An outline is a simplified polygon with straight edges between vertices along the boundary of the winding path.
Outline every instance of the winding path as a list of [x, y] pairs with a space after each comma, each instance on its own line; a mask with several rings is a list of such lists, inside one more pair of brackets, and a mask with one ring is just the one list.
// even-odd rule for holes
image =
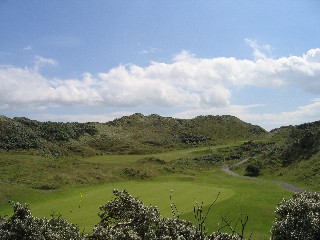
[[307, 191], [306, 190], [288, 183], [274, 180], [270, 180], [258, 178], [249, 177], [245, 176], [241, 176], [238, 174], [232, 171], [231, 169], [236, 167], [250, 160], [247, 158], [229, 167], [228, 165], [223, 165], [221, 169], [223, 171], [229, 175], [236, 177], [244, 178], [254, 180], [266, 182], [272, 182], [276, 183], [286, 189], [290, 191], [299, 193], [305, 191]]

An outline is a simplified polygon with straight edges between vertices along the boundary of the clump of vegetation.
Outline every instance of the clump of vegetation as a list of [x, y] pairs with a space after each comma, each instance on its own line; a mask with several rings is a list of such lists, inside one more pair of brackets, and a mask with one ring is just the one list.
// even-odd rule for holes
[[191, 240], [198, 239], [207, 240], [216, 239], [233, 240], [244, 239], [242, 236], [234, 232], [231, 234], [216, 232], [211, 234], [207, 234], [202, 227], [206, 216], [202, 216], [202, 208], [198, 206], [197, 211], [195, 210], [196, 216], [200, 216], [201, 226], [197, 228], [193, 223], [179, 218], [179, 214], [174, 217], [176, 218], [162, 218], [157, 207], [145, 206], [142, 202], [125, 191], [114, 190], [115, 199], [100, 207], [100, 211], [99, 216], [101, 220], [94, 228], [93, 233], [90, 237], [92, 239], [126, 239], [130, 240], [155, 239], [180, 239]]
[[52, 215], [50, 219], [44, 218], [38, 218], [33, 216], [30, 211], [28, 205], [18, 203], [14, 203], [13, 206], [14, 213], [11, 217], [7, 219], [0, 217], [0, 240], [7, 240], [11, 239], [22, 240], [67, 240], [71, 239], [78, 240], [83, 239], [83, 235], [80, 233], [79, 228], [75, 225], [69, 223], [59, 215]]
[[261, 163], [258, 161], [254, 161], [250, 163], [246, 166], [246, 175], [249, 176], [256, 177], [261, 174]]
[[283, 200], [278, 206], [276, 210], [276, 218], [273, 225], [271, 232], [272, 232], [272, 239], [277, 240], [283, 239], [292, 240], [307, 239], [311, 240], [315, 239], [319, 239], [320, 233], [320, 194], [318, 193], [304, 192], [295, 194], [292, 198], [287, 200]]
[[[82, 239], [103, 240], [101, 239], [128, 240], [156, 239], [213, 240], [237, 240], [244, 239], [244, 231], [248, 221], [248, 217], [238, 220], [236, 225], [240, 223], [242, 229], [238, 234], [235, 230], [237, 226], [231, 226], [230, 222], [223, 218], [221, 226], [216, 232], [211, 233], [207, 233], [204, 223], [211, 206], [205, 213], [201, 205], [196, 204], [194, 211], [195, 217], [198, 222], [198, 227], [190, 222], [180, 218], [175, 205], [171, 206], [173, 210], [173, 218], [162, 218], [157, 207], [147, 206], [138, 199], [132, 196], [126, 191], [113, 190], [115, 198], [104, 205], [100, 207], [99, 217], [100, 221], [93, 229], [92, 234], [86, 235], [82, 234], [77, 226], [69, 223], [58, 215], [52, 215], [50, 219], [44, 218], [37, 218], [32, 215], [27, 205], [23, 205], [19, 203], [13, 204], [14, 212], [12, 216], [8, 218], [0, 217], [0, 239], [45, 240], [72, 239], [78, 240]], [[271, 230], [272, 234], [272, 239], [276, 240], [281, 239], [295, 240], [302, 239], [318, 239], [320, 235], [320, 193], [315, 193], [306, 192], [297, 194], [290, 199], [284, 200], [277, 206], [275, 222]], [[232, 233], [224, 233], [220, 231], [227, 227]]]

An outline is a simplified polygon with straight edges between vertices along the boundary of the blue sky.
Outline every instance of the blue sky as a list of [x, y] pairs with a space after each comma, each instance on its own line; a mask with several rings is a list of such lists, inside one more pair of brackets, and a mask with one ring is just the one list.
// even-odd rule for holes
[[0, 114], [10, 117], [21, 116], [42, 121], [96, 121], [103, 122], [137, 112], [182, 118], [190, 118], [200, 115], [234, 115], [245, 121], [259, 125], [269, 130], [280, 126], [320, 120], [320, 0], [256, 1], [252, 0], [232, 1], [228, 0], [148, 1], [123, 0], [117, 1], [79, 0], [57, 1], [21, 0], [0, 0]]

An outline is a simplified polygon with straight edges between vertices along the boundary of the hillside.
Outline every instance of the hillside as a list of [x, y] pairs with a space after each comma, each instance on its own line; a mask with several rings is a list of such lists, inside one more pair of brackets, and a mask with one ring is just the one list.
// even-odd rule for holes
[[241, 152], [242, 156], [247, 155], [251, 160], [245, 165], [240, 167], [244, 174], [245, 172], [245, 168], [250, 165], [260, 169], [260, 172], [263, 177], [277, 178], [285, 181], [289, 181], [299, 183], [301, 186], [312, 187], [319, 190], [320, 176], [320, 121], [309, 123], [307, 123], [295, 126], [288, 126], [272, 130], [269, 134], [268, 142], [258, 143], [249, 142], [238, 148], [239, 152]]
[[141, 114], [135, 114], [104, 123], [81, 123], [41, 122], [24, 118], [14, 118], [0, 117], [0, 149], [12, 151], [23, 150], [31, 151], [36, 154], [47, 156], [60, 156], [72, 154], [81, 155], [107, 154], [112, 153], [125, 154], [129, 153], [134, 154], [160, 152], [165, 150], [186, 148], [192, 146], [198, 146], [213, 145], [235, 141], [242, 140], [263, 138], [267, 133], [263, 128], [244, 122], [237, 118], [232, 116], [200, 116], [193, 119], [179, 119], [155, 115], [145, 116]]

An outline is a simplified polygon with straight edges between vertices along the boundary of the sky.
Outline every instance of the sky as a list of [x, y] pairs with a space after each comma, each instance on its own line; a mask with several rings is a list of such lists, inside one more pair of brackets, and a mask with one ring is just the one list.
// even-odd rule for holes
[[202, 115], [233, 115], [244, 121], [258, 125], [268, 130], [283, 126], [293, 125], [320, 120], [320, 0], [188, 0], [184, 1], [174, 0], [55, 0], [51, 1], [29, 0], [0, 0], [0, 114], [9, 117], [25, 117], [39, 121], [104, 122], [135, 113], [152, 114], [187, 119]]

